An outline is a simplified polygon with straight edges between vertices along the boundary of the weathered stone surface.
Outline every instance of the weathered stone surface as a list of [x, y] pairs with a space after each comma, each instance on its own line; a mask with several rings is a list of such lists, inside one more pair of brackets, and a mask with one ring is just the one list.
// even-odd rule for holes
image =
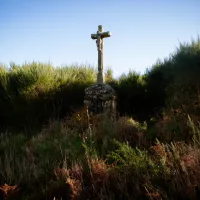
[[115, 91], [110, 85], [106, 84], [101, 84], [97, 83], [85, 89], [85, 99], [84, 103], [88, 108], [88, 112], [93, 115], [94, 114], [104, 113], [109, 116], [112, 117], [114, 117], [116, 110], [116, 93]]
[[88, 100], [97, 98], [97, 97], [103, 100], [113, 99], [116, 95], [115, 91], [110, 85], [106, 84], [101, 84], [97, 83], [85, 89], [85, 99], [89, 99]]

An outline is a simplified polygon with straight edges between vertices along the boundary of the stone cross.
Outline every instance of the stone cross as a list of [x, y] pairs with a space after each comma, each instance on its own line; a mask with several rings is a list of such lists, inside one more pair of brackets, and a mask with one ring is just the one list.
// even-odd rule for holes
[[111, 33], [109, 32], [103, 32], [103, 28], [102, 25], [99, 25], [98, 28], [98, 30], [96, 34], [91, 34], [91, 38], [94, 39], [96, 39], [97, 48], [98, 52], [98, 70], [97, 83], [103, 84], [104, 83], [104, 79], [103, 62], [103, 38], [110, 37], [111, 35]]

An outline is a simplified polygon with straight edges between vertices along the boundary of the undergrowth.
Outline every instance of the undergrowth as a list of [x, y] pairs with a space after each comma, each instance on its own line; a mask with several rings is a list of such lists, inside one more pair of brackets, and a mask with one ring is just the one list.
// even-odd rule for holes
[[[26, 137], [22, 134], [18, 134], [14, 136], [7, 133], [2, 134], [0, 140], [0, 182], [1, 180], [0, 194], [2, 199], [16, 198], [21, 199], [84, 199], [189, 199], [199, 198], [200, 176], [200, 126], [194, 123], [188, 115], [188, 130], [192, 136], [188, 141], [172, 141], [170, 144], [156, 138], [152, 144], [152, 139], [147, 138], [148, 129], [143, 123], [139, 123], [127, 117], [120, 117], [114, 122], [102, 115], [94, 116], [89, 119], [90, 123], [84, 122], [85, 111], [83, 109], [73, 114], [73, 117], [60, 121], [51, 120], [47, 126], [43, 128], [41, 132], [31, 137]], [[80, 126], [76, 126], [74, 121], [79, 121]], [[122, 131], [126, 133], [129, 137], [122, 136]], [[142, 139], [135, 136], [142, 133]]]

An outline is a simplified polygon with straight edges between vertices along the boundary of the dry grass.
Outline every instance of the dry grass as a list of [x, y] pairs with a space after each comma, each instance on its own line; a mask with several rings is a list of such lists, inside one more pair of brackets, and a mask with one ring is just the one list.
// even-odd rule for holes
[[4, 199], [11, 200], [18, 199], [20, 195], [20, 188], [18, 186], [14, 185], [15, 186], [10, 186], [6, 184], [5, 184], [1, 186], [0, 189], [0, 199]]
[[[31, 200], [36, 199], [70, 199], [74, 200], [85, 199], [153, 199], [157, 200], [164, 199], [170, 200], [181, 199], [199, 199], [200, 175], [200, 129], [190, 119], [188, 123], [190, 129], [194, 136], [190, 142], [176, 141], [169, 143], [158, 141], [152, 146], [148, 146], [148, 140], [145, 135], [148, 131], [144, 125], [126, 117], [119, 118], [118, 121], [113, 122], [99, 115], [90, 119], [94, 123], [88, 124], [87, 116], [84, 110], [75, 113], [72, 118], [61, 121], [51, 121], [38, 135], [31, 138], [25, 138], [20, 135], [15, 137], [7, 135], [1, 137], [0, 147], [1, 159], [0, 165], [1, 181], [1, 186], [0, 190], [2, 199], [8, 199], [11, 194], [20, 194], [19, 199], [27, 198]], [[163, 123], [163, 127], [167, 122], [161, 122], [159, 126]], [[167, 130], [167, 125], [162, 133]], [[88, 125], [91, 129], [88, 131]]]

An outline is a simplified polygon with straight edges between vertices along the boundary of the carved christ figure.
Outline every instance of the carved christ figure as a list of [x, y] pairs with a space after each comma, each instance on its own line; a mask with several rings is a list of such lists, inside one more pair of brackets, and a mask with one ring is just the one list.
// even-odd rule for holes
[[97, 49], [98, 51], [102, 51], [103, 41], [101, 37], [99, 35], [98, 38], [96, 41]]

